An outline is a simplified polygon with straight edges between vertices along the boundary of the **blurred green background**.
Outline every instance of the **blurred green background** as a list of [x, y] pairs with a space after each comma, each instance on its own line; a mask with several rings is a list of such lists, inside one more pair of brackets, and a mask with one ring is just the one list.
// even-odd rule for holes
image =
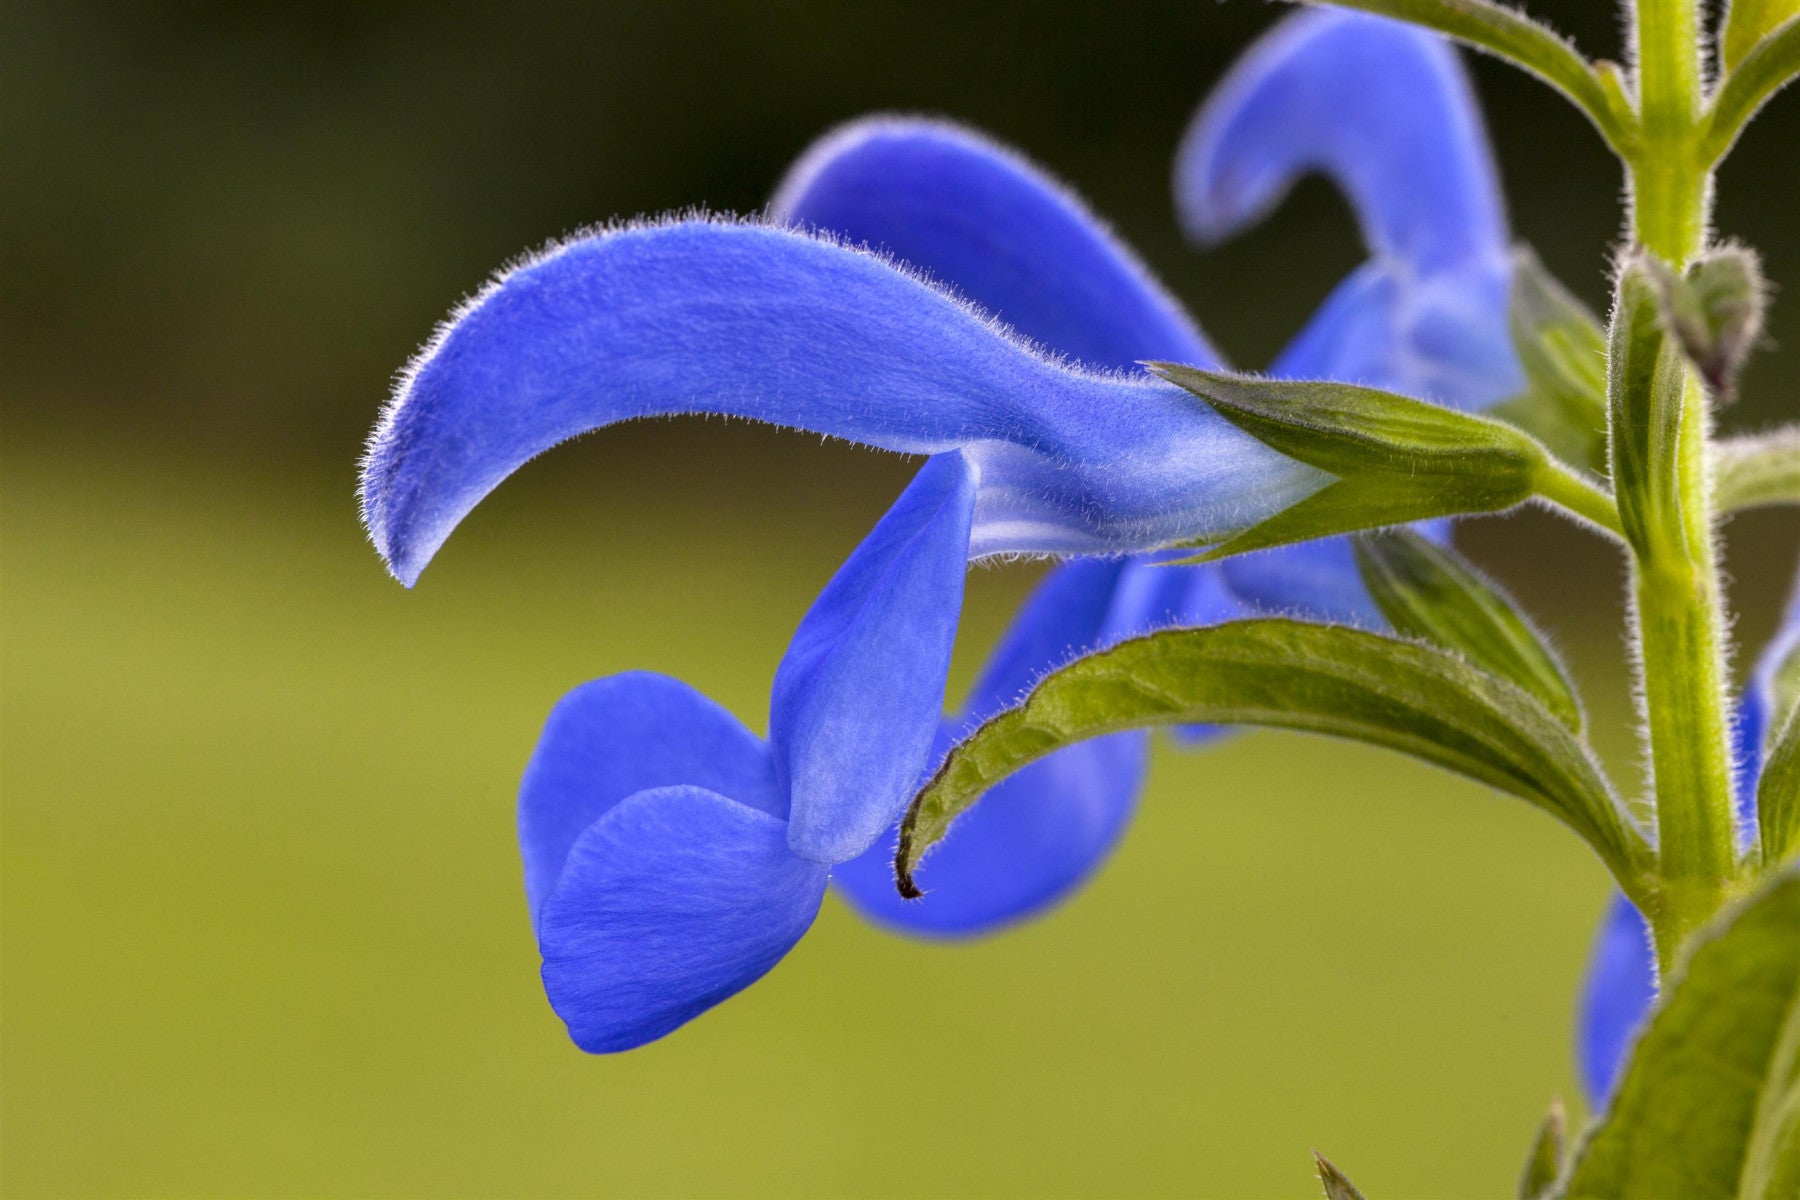
[[[1308, 1148], [1327, 1151], [1376, 1197], [1505, 1195], [1549, 1096], [1574, 1096], [1567, 1031], [1605, 876], [1573, 839], [1525, 807], [1382, 753], [1265, 732], [1199, 755], [1162, 751], [1138, 823], [1099, 880], [1056, 915], [988, 942], [922, 945], [867, 928], [831, 900], [814, 934], [766, 981], [658, 1045], [592, 1059], [572, 1049], [539, 992], [512, 834], [512, 789], [548, 705], [580, 680], [637, 666], [684, 676], [760, 728], [773, 664], [811, 596], [905, 481], [910, 463], [745, 425], [670, 421], [611, 431], [548, 455], [481, 507], [412, 594], [387, 580], [355, 522], [354, 461], [393, 372], [448, 308], [511, 255], [594, 220], [689, 205], [752, 211], [811, 137], [871, 108], [939, 112], [991, 129], [1075, 183], [1147, 256], [1239, 364], [1260, 366], [1361, 253], [1343, 203], [1313, 180], [1262, 228], [1209, 254], [1182, 247], [1167, 208], [1167, 162], [1192, 106], [1276, 9], [1248, 0], [1121, 4], [15, 3], [0, 8], [0, 363], [0, 956], [0, 1187], [7, 1195], [1313, 1195]], [[1590, 303], [1601, 305], [1619, 178], [1587, 127], [1543, 88], [1485, 60], [1475, 64], [1518, 230]], [[1613, 555], [1568, 527], [1531, 516], [1466, 526], [1462, 544], [1506, 578], [1559, 636], [1588, 686], [1603, 747], [1630, 773]], [[1776, 281], [1800, 280], [1800, 99], [1782, 97], [1723, 172], [1720, 227], [1761, 247]], [[1780, 512], [1735, 521], [1729, 547], [1745, 644], [1763, 638], [1792, 566], [1796, 521]], [[978, 571], [956, 669], [964, 682], [1036, 570]], [[1759, 359], [1727, 426], [1753, 429], [1795, 413], [1793, 355]], [[1536, 3], [1593, 54], [1620, 56], [1614, 13], [1600, 0]], [[1772, 340], [1800, 343], [1797, 307], [1777, 301]]]

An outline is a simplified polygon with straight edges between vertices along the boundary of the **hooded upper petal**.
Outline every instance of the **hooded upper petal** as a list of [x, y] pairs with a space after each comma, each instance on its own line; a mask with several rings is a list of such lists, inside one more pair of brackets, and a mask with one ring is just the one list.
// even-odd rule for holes
[[1241, 434], [1178, 388], [1146, 376], [1101, 375], [1051, 360], [962, 302], [874, 255], [802, 233], [756, 225], [691, 220], [603, 232], [574, 240], [506, 274], [452, 320], [416, 362], [372, 437], [363, 475], [364, 516], [374, 541], [402, 581], [412, 581], [462, 517], [509, 473], [538, 453], [580, 433], [634, 417], [713, 412], [791, 426], [912, 454], [964, 449], [982, 479], [970, 553], [1130, 549], [1216, 532], [1278, 509], [1318, 487], [1323, 478]]
[[1139, 260], [1071, 190], [1016, 152], [974, 131], [940, 121], [884, 116], [852, 122], [817, 142], [791, 169], [771, 205], [771, 217], [826, 230], [885, 252], [945, 284], [1031, 340], [1092, 366], [1125, 369], [1152, 358], [1215, 367], [1220, 360], [1189, 317]]
[[1313, 170], [1325, 173], [1348, 195], [1372, 254], [1428, 272], [1505, 249], [1505, 222], [1496, 169], [1471, 89], [1455, 53], [1440, 36], [1391, 19], [1339, 11], [1306, 11], [1285, 19], [1241, 57], [1198, 114], [1177, 155], [1176, 182], [1179, 213], [1190, 232], [1204, 241], [1219, 240], [1260, 219], [1281, 200], [1298, 177]]
[[[1081, 883], [1104, 858], [1129, 820], [1148, 759], [1148, 734], [1131, 732], [1079, 743], [1037, 761], [990, 790], [919, 870], [925, 897], [902, 901], [895, 888], [891, 836], [833, 873], [836, 885], [864, 915], [909, 932], [953, 936], [984, 932], [1042, 909]], [[1079, 559], [1054, 569], [1028, 599], [970, 694], [965, 717], [944, 723], [937, 746], [940, 752], [975, 723], [1014, 702], [1040, 675], [1096, 645], [1115, 605], [1117, 579], [1131, 564], [1117, 560]]]
[[537, 921], [546, 992], [577, 1046], [594, 1053], [629, 1049], [662, 1036], [759, 979], [796, 944], [815, 918], [827, 881], [827, 870], [788, 851], [785, 821], [702, 787], [676, 786], [637, 792], [614, 805], [575, 840], [555, 889], [546, 897]]
[[719, 705], [680, 681], [648, 672], [631, 672], [583, 684], [566, 695], [552, 710], [521, 782], [518, 819], [528, 902], [534, 921], [546, 895], [554, 888], [576, 839], [616, 804], [638, 791], [683, 784], [706, 788], [781, 819], [788, 807], [766, 745]]
[[1435, 34], [1383, 18], [1338, 11], [1306, 11], [1282, 22], [1240, 61], [1198, 114], [1176, 159], [1176, 202], [1188, 231], [1205, 241], [1225, 237], [1260, 218], [1308, 171], [1322, 171], [1346, 193], [1373, 258], [1344, 281], [1271, 368], [1278, 376], [1364, 383], [1464, 408], [1485, 406], [1517, 392], [1522, 382], [1506, 322], [1510, 270], [1504, 207], [1491, 152], [1468, 80], [1452, 48]]
[[928, 765], [939, 723], [950, 657], [961, 608], [977, 474], [962, 454], [934, 456], [831, 580], [801, 622], [776, 673], [771, 699], [770, 738], [779, 774], [789, 792], [789, 841], [795, 853], [825, 864], [855, 858], [891, 827]]

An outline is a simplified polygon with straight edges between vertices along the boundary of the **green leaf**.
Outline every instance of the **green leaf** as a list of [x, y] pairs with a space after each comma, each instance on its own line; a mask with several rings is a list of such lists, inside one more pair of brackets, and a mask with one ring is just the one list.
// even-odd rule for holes
[[1622, 112], [1611, 100], [1592, 66], [1565, 39], [1515, 9], [1489, 0], [1314, 0], [1320, 3], [1385, 15], [1429, 28], [1491, 53], [1522, 68], [1558, 89], [1585, 113], [1614, 148], [1623, 154], [1637, 139], [1628, 109]]
[[1771, 865], [1780, 864], [1800, 853], [1800, 705], [1789, 704], [1771, 741], [1758, 785], [1757, 803], [1760, 841], [1764, 863]]
[[1530, 433], [1564, 461], [1598, 476], [1606, 474], [1606, 333], [1596, 317], [1544, 269], [1529, 248], [1516, 250], [1509, 316], [1513, 343], [1527, 381], [1527, 391], [1489, 410], [1495, 416]]
[[1363, 1195], [1354, 1185], [1338, 1168], [1322, 1155], [1314, 1151], [1315, 1166], [1326, 1200], [1364, 1200]]
[[1713, 467], [1716, 505], [1723, 511], [1734, 511], [1758, 506], [1800, 504], [1800, 426], [1789, 426], [1760, 435], [1729, 438], [1713, 444]]
[[1608, 400], [1612, 472], [1624, 533], [1642, 557], [1686, 563], [1692, 552], [1685, 540], [1678, 483], [1678, 472], [1686, 380], [1685, 362], [1675, 339], [1666, 334], [1662, 320], [1658, 270], [1667, 271], [1643, 253], [1630, 257], [1619, 275], [1609, 340], [1610, 371]]
[[1282, 453], [1340, 479], [1266, 521], [1211, 547], [1199, 560], [1210, 561], [1256, 549], [1434, 517], [1504, 511], [1531, 497], [1548, 459], [1544, 449], [1523, 432], [1502, 423], [1371, 388], [1328, 382], [1280, 381], [1234, 375], [1167, 363], [1152, 363], [1148, 369], [1199, 396], [1227, 420]]
[[1629, 889], [1650, 852], [1621, 810], [1589, 749], [1528, 693], [1441, 650], [1348, 627], [1317, 625], [1283, 619], [1255, 619], [1202, 628], [1169, 630], [1121, 643], [1047, 674], [1020, 704], [991, 718], [957, 746], [913, 800], [902, 822], [896, 866], [903, 894], [918, 895], [911, 874], [923, 855], [984, 792], [1015, 771], [1064, 745], [1127, 729], [1190, 723], [1261, 725], [1338, 736], [1401, 751], [1526, 799], [1560, 818], [1588, 841]]
[[1792, 16], [1773, 28], [1750, 49], [1717, 87], [1707, 113], [1698, 149], [1701, 165], [1711, 166], [1726, 155], [1748, 122], [1775, 93], [1800, 75], [1800, 16]]
[[1775, 875], [1755, 897], [1700, 934], [1682, 965], [1676, 968], [1626, 1068], [1610, 1111], [1578, 1150], [1565, 1192], [1571, 1198], [1681, 1197], [1685, 1198], [1794, 1196], [1800, 1185], [1800, 869], [1799, 865]]
[[1518, 1192], [1519, 1200], [1539, 1200], [1552, 1194], [1561, 1171], [1566, 1141], [1566, 1116], [1561, 1099], [1553, 1099], [1549, 1109], [1536, 1134], [1522, 1173]]
[[1411, 531], [1359, 535], [1352, 541], [1360, 572], [1374, 602], [1398, 633], [1432, 643], [1458, 654], [1477, 667], [1509, 680], [1534, 696], [1571, 730], [1579, 733], [1584, 722], [1580, 703], [1561, 663], [1510, 599], [1458, 554]]
[[1697, 258], [1683, 277], [1656, 258], [1644, 258], [1658, 286], [1664, 323], [1714, 394], [1727, 399], [1733, 394], [1737, 375], [1762, 330], [1766, 287], [1757, 255], [1746, 247], [1730, 245], [1710, 250]]
[[1721, 63], [1727, 71], [1734, 70], [1750, 51], [1783, 22], [1800, 14], [1800, 0], [1729, 0], [1721, 41]]

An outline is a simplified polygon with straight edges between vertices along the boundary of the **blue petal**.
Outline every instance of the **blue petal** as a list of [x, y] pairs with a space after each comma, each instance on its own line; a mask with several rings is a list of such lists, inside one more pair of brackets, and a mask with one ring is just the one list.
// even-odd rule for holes
[[[1048, 907], [1085, 879], [1104, 858], [1128, 822], [1148, 759], [1148, 735], [1132, 732], [1079, 743], [1032, 764], [989, 791], [957, 824], [954, 834], [934, 850], [918, 874], [928, 893], [920, 901], [901, 901], [894, 884], [891, 837], [834, 871], [834, 883], [860, 911], [881, 923], [919, 934], [960, 935], [984, 932]], [[1054, 568], [1026, 602], [971, 693], [965, 718], [944, 723], [936, 749], [942, 751], [972, 724], [1015, 701], [1039, 676], [1097, 645], [1114, 604], [1115, 582], [1131, 565], [1115, 560], [1081, 559]], [[1181, 569], [1166, 569], [1163, 574], [1178, 578]]]
[[1371, 262], [1356, 270], [1337, 288], [1269, 370], [1277, 378], [1328, 379], [1388, 389], [1466, 410], [1480, 409], [1516, 394], [1524, 386], [1507, 321], [1511, 275], [1511, 260], [1497, 257], [1469, 262], [1458, 272], [1419, 277], [1397, 264]]
[[821, 863], [839, 863], [860, 854], [892, 826], [928, 765], [942, 709], [948, 665], [961, 608], [976, 474], [961, 454], [933, 457], [828, 584], [803, 619], [777, 671], [771, 697], [770, 742], [791, 802], [789, 843], [796, 854]]
[[1350, 624], [1373, 630], [1386, 629], [1386, 622], [1366, 590], [1348, 540], [1337, 537], [1295, 545], [1273, 548], [1224, 560], [1220, 565], [1232, 592], [1249, 606], [1260, 612], [1289, 614], [1315, 620]]
[[521, 783], [518, 820], [528, 903], [534, 918], [562, 872], [571, 847], [585, 830], [625, 797], [646, 789], [688, 784], [719, 792], [780, 819], [787, 815], [787, 799], [777, 783], [768, 748], [723, 708], [680, 681], [648, 672], [633, 672], [587, 683], [569, 692], [552, 710]]
[[1655, 997], [1655, 968], [1648, 927], [1634, 906], [1622, 896], [1615, 897], [1600, 932], [1581, 1004], [1578, 1040], [1578, 1065], [1582, 1082], [1595, 1111], [1606, 1105], [1637, 1032]]
[[1244, 55], [1198, 114], [1177, 156], [1176, 179], [1178, 210], [1191, 233], [1207, 241], [1220, 239], [1261, 218], [1280, 201], [1297, 178], [1308, 171], [1323, 171], [1347, 194], [1375, 257], [1399, 260], [1422, 272], [1506, 251], [1505, 219], [1496, 171], [1472, 91], [1455, 53], [1439, 36], [1383, 18], [1340, 12], [1303, 12], [1285, 20]]
[[593, 1053], [626, 1050], [662, 1036], [762, 977], [801, 938], [817, 914], [827, 880], [827, 869], [797, 858], [787, 850], [785, 824], [778, 818], [702, 788], [682, 786], [638, 792], [615, 805], [576, 840], [559, 881], [540, 912], [539, 935], [545, 990], [578, 1047]]
[[790, 171], [770, 209], [774, 219], [821, 228], [888, 253], [951, 287], [1028, 338], [1093, 366], [1126, 369], [1151, 358], [1217, 367], [1218, 357], [1179, 305], [1138, 260], [1072, 192], [1017, 153], [963, 127], [917, 118], [877, 117], [855, 121], [820, 140]]
[[1523, 384], [1506, 321], [1511, 272], [1504, 210], [1493, 161], [1472, 92], [1453, 50], [1435, 35], [1380, 18], [1343, 12], [1303, 12], [1284, 22], [1247, 55], [1198, 114], [1176, 163], [1176, 203], [1190, 232], [1206, 241], [1226, 236], [1266, 214], [1302, 173], [1322, 170], [1347, 194], [1374, 259], [1344, 281], [1272, 368], [1280, 377], [1333, 379], [1392, 389], [1462, 408], [1480, 408], [1516, 393]]
[[1098, 638], [1097, 646], [1110, 646], [1122, 640], [1166, 628], [1205, 626], [1250, 615], [1250, 610], [1228, 587], [1221, 563], [1186, 566], [1161, 565], [1168, 559], [1190, 556], [1193, 552], [1180, 550], [1133, 559], [1121, 573], [1112, 604]]
[[451, 322], [416, 362], [372, 438], [363, 476], [364, 515], [372, 537], [399, 579], [411, 583], [461, 518], [508, 474], [535, 455], [577, 434], [633, 417], [714, 412], [796, 427], [902, 452], [931, 454], [964, 447], [982, 482], [970, 553], [1102, 551], [1145, 548], [1222, 531], [1285, 506], [1318, 487], [1323, 478], [1236, 431], [1179, 388], [1148, 377], [1101, 376], [1047, 359], [969, 307], [873, 255], [785, 229], [693, 220], [605, 232], [575, 240], [505, 275]]

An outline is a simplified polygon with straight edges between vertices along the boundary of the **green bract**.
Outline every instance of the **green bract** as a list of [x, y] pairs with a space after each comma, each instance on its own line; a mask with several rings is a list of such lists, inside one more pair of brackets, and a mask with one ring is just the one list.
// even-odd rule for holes
[[1657, 270], [1645, 257], [1634, 257], [1626, 262], [1619, 279], [1609, 343], [1610, 375], [1608, 401], [1612, 473], [1619, 500], [1621, 521], [1628, 539], [1641, 555], [1688, 561], [1694, 550], [1685, 536], [1678, 477], [1686, 379], [1685, 362], [1677, 343], [1665, 332]]
[[1200, 397], [1224, 418], [1283, 454], [1336, 476], [1335, 481], [1283, 511], [1210, 547], [1193, 561], [1212, 561], [1255, 550], [1433, 518], [1509, 510], [1537, 494], [1551, 494], [1602, 524], [1615, 524], [1605, 497], [1558, 466], [1540, 443], [1512, 425], [1373, 388], [1338, 383], [1263, 379], [1157, 362], [1149, 369]]
[[1494, 414], [1531, 434], [1564, 461], [1599, 477], [1606, 473], [1606, 334], [1595, 316], [1545, 270], [1530, 251], [1522, 248], [1516, 256], [1509, 316], [1514, 346], [1528, 385], [1526, 392], [1494, 408]]
[[1700, 255], [1682, 277], [1654, 258], [1644, 260], [1659, 288], [1664, 326], [1674, 335], [1686, 356], [1716, 395], [1730, 397], [1737, 374], [1762, 329], [1765, 286], [1756, 254], [1741, 246], [1725, 246]]
[[1581, 705], [1561, 663], [1513, 602], [1454, 552], [1408, 530], [1359, 536], [1353, 542], [1360, 571], [1371, 596], [1395, 630], [1459, 654], [1474, 665], [1514, 683], [1537, 698], [1573, 732], [1579, 733], [1583, 723]]

